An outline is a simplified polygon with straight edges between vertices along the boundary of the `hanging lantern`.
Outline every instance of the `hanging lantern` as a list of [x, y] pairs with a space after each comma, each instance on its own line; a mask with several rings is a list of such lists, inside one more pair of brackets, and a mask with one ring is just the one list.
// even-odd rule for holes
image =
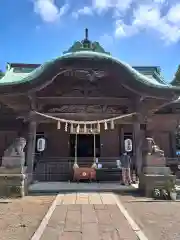
[[38, 139], [37, 142], [37, 151], [39, 152], [43, 152], [45, 150], [46, 146], [46, 142], [45, 138], [42, 137]]
[[68, 123], [66, 121], [65, 126], [65, 130], [67, 133], [68, 129]]
[[108, 129], [107, 122], [104, 122], [104, 129], [107, 130]]
[[72, 123], [71, 122], [70, 131], [72, 133], [73, 133], [74, 127]]
[[76, 131], [78, 134], [80, 130], [80, 125], [78, 123]]
[[91, 123], [90, 128], [90, 132], [92, 133], [93, 132], [93, 128]]
[[97, 126], [97, 131], [100, 132], [100, 123], [98, 121]]
[[124, 147], [126, 152], [132, 152], [133, 146], [132, 140], [128, 138], [129, 139], [125, 139], [124, 143]]
[[87, 131], [87, 127], [85, 123], [84, 125], [84, 133], [88, 132]]
[[57, 124], [57, 129], [60, 129], [61, 127], [61, 122], [59, 120]]
[[114, 128], [114, 121], [112, 119], [111, 122], [110, 126], [113, 131]]

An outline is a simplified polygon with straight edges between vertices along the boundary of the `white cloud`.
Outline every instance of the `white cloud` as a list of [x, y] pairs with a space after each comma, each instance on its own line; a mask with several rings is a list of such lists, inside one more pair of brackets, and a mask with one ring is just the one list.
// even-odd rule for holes
[[60, 8], [56, 5], [54, 0], [34, 0], [34, 11], [38, 14], [39, 14], [43, 21], [48, 22], [54, 22], [58, 20], [61, 17], [66, 14], [69, 8], [69, 5], [67, 4], [65, 4]]
[[159, 21], [160, 17], [160, 12], [158, 8], [153, 7], [150, 5], [140, 5], [138, 9], [134, 11], [134, 19], [132, 23], [132, 25], [138, 26], [141, 27], [147, 26], [147, 25], [152, 27], [156, 27]]
[[134, 27], [136, 26], [133, 27], [130, 25], [125, 24], [123, 21], [124, 20], [117, 20], [116, 22], [115, 37], [129, 37], [136, 34], [138, 32], [138, 28]]
[[180, 25], [180, 3], [179, 3], [175, 5], [169, 10], [167, 17], [168, 21], [170, 21], [172, 23]]
[[92, 7], [100, 13], [105, 10], [111, 9], [117, 11], [124, 11], [128, 9], [131, 5], [134, 0], [92, 0]]
[[162, 4], [167, 3], [167, 0], [153, 0], [152, 2], [159, 4]]
[[91, 8], [87, 6], [84, 7], [80, 9], [75, 12], [72, 13], [72, 16], [76, 18], [77, 18], [81, 15], [93, 15], [93, 11], [92, 8]]
[[[180, 40], [180, 4], [175, 5], [177, 6], [172, 6], [169, 10], [166, 15], [162, 14], [162, 0], [160, 4], [160, 0], [155, 0], [150, 4], [146, 4], [137, 6], [133, 11], [133, 18], [130, 24], [126, 24], [124, 20], [120, 18], [116, 20], [115, 29], [115, 36], [120, 38], [121, 37], [128, 37], [137, 34], [143, 30], [152, 31], [157, 32], [161, 39], [163, 39], [166, 43], [167, 44], [174, 43]], [[164, 4], [166, 2], [164, 1], [163, 1]]]
[[100, 15], [103, 13], [104, 13], [111, 9], [113, 11], [113, 15], [118, 16], [119, 16], [120, 13], [128, 9], [131, 5], [134, 0], [92, 0], [91, 4], [88, 6], [81, 8], [78, 10], [72, 13], [73, 17], [79, 18], [78, 17], [81, 15], [93, 15], [93, 13], [96, 13]]
[[[135, 35], [145, 30], [148, 32], [154, 33], [164, 41], [168, 44], [178, 42], [180, 39], [180, 3], [177, 3], [177, 0], [89, 0], [90, 4], [89, 5], [85, 5], [75, 11], [71, 12], [73, 17], [77, 18], [83, 15], [91, 16], [96, 15], [100, 16], [110, 11], [115, 28], [113, 36], [117, 38], [128, 37]], [[33, 0], [35, 12], [40, 15], [43, 21], [50, 22], [54, 22], [58, 20], [67, 13], [70, 7], [69, 4], [65, 4], [60, 7], [58, 7], [55, 0]], [[105, 43], [112, 40], [112, 36], [105, 34], [101, 37], [103, 38]]]

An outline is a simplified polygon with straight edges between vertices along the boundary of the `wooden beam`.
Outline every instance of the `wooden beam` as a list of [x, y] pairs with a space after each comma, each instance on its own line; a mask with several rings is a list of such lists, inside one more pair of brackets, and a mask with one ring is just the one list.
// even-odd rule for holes
[[63, 105], [64, 104], [68, 105], [69, 104], [76, 104], [80, 105], [85, 104], [95, 104], [102, 105], [100, 104], [117, 105], [131, 105], [132, 101], [130, 98], [125, 97], [120, 98], [100, 97], [86, 97], [88, 98], [82, 97], [58, 97], [51, 96], [47, 97], [37, 97], [37, 102], [44, 105], [45, 104], [50, 104], [54, 103], [57, 104], [59, 103]]

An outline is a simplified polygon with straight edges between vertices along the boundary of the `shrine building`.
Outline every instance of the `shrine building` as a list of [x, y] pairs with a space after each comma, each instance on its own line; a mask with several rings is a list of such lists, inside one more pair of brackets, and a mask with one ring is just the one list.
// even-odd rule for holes
[[[179, 113], [180, 105], [178, 99], [180, 95], [180, 88], [164, 81], [159, 67], [153, 66], [131, 66], [114, 57], [103, 49], [100, 43], [89, 41], [87, 29], [85, 39], [74, 43], [62, 56], [42, 64], [7, 63], [6, 71], [0, 75], [0, 109], [1, 113], [0, 124], [0, 153], [1, 159], [8, 146], [19, 136], [23, 136], [27, 141], [25, 149], [27, 170], [37, 181], [70, 181], [73, 165], [90, 167], [95, 166], [106, 170], [111, 166], [111, 170], [117, 168], [117, 161], [125, 150], [132, 156], [134, 165], [139, 173], [143, 165], [143, 142], [146, 136], [152, 137], [164, 152], [167, 158], [177, 157], [177, 148], [175, 131], [179, 123]], [[104, 171], [103, 180], [113, 180], [113, 171]], [[115, 170], [118, 180], [120, 172]]]

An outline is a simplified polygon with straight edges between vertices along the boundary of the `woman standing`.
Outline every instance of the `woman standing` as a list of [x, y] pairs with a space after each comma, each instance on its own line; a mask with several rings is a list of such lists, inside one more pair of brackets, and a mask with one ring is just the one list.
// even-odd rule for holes
[[130, 185], [132, 181], [131, 180], [131, 157], [126, 153], [128, 152], [124, 152], [121, 158], [122, 173], [122, 177], [123, 185], [127, 185], [126, 184]]

